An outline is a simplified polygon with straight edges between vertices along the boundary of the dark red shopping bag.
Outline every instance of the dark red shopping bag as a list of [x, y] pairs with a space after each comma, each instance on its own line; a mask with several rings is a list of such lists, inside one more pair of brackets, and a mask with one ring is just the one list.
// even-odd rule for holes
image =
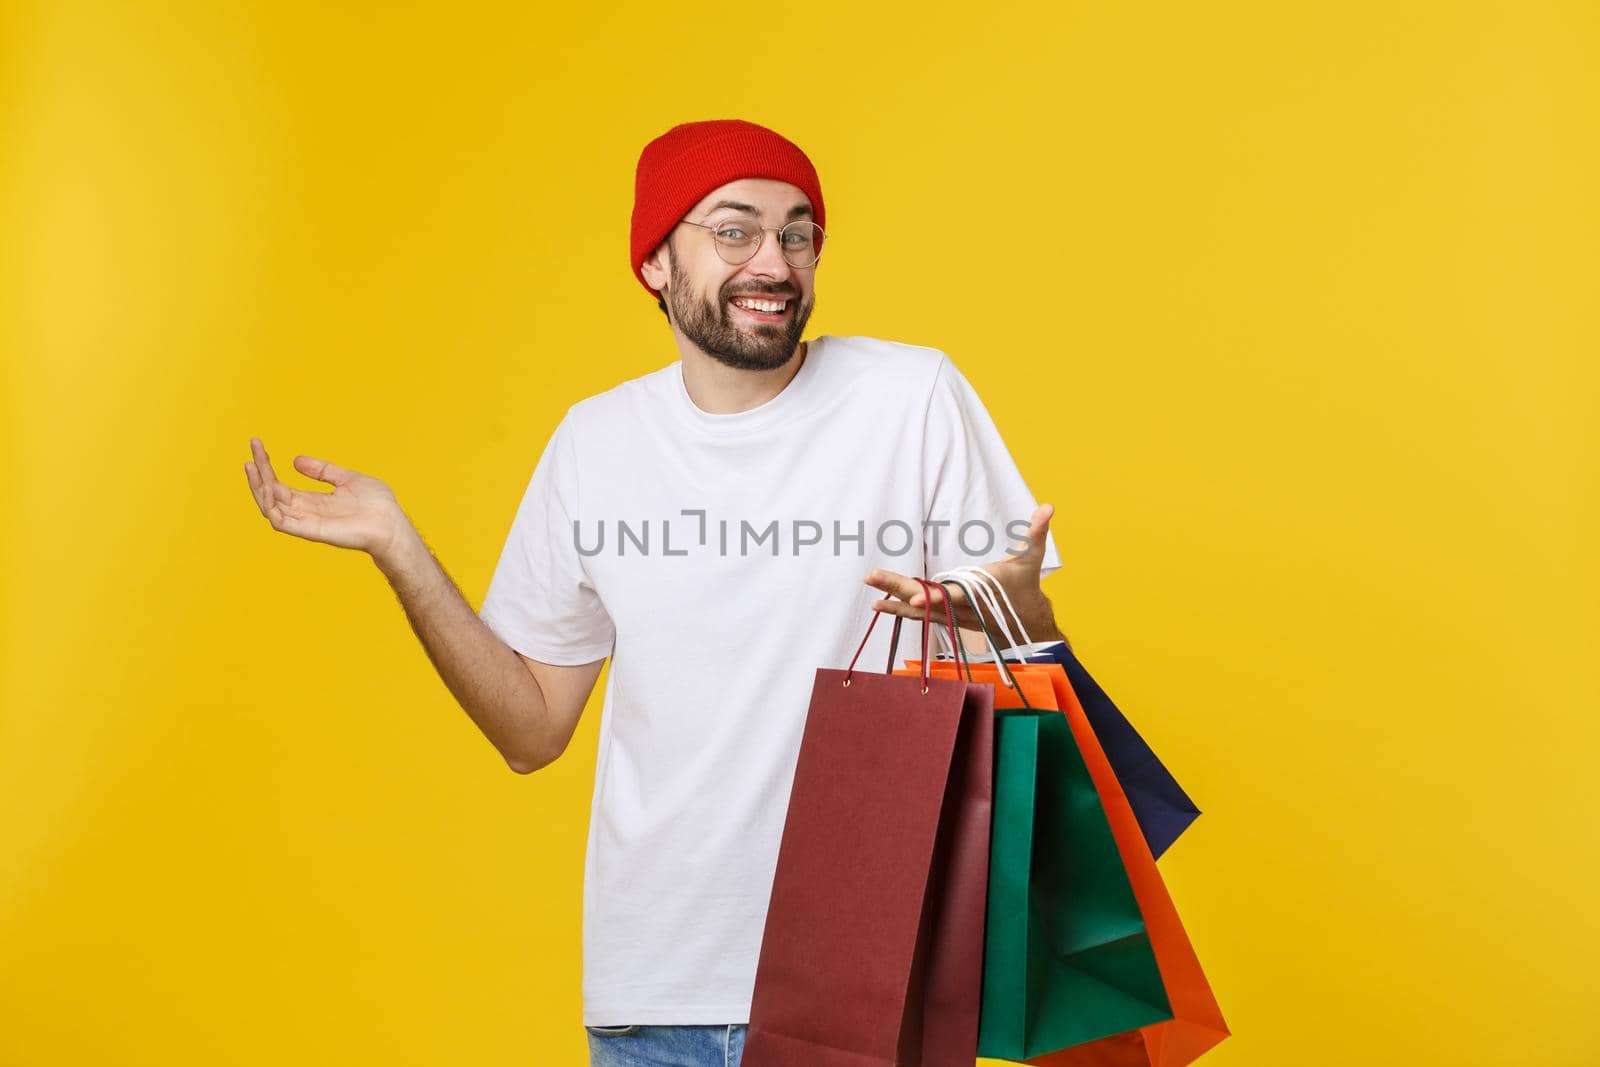
[[[960, 680], [854, 671], [866, 635], [847, 670], [818, 668], [797, 761], [758, 963], [743, 1063], [748, 1067], [969, 1067], [976, 1059], [987, 891], [993, 764], [993, 686]], [[929, 612], [923, 617], [923, 662], [928, 663]]]

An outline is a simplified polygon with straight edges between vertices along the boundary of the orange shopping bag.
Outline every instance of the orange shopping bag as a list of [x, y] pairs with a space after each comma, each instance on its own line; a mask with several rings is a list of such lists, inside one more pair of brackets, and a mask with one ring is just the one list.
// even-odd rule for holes
[[[1185, 1067], [1230, 1035], [1227, 1026], [1132, 810], [1060, 664], [968, 663], [972, 680], [995, 685], [995, 708], [1024, 706], [1014, 687], [1019, 687], [1029, 706], [1058, 708], [1065, 715], [1104, 807], [1145, 923], [1174, 1017], [1133, 1030], [1024, 1060], [1042, 1067]], [[953, 583], [962, 586], [992, 648], [999, 649], [971, 589], [957, 578]], [[962, 666], [954, 661], [932, 661], [930, 675], [954, 678]], [[921, 674], [922, 662], [909, 660], [897, 673]]]

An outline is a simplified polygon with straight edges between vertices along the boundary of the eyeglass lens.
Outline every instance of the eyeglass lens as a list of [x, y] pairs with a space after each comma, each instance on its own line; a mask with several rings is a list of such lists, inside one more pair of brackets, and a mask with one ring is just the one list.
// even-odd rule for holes
[[[730, 218], [714, 223], [713, 234], [718, 251], [726, 261], [736, 264], [746, 262], [754, 256], [766, 232], [756, 220], [745, 218]], [[793, 267], [802, 268], [811, 266], [819, 259], [823, 233], [813, 222], [801, 220], [787, 225], [780, 234], [783, 258]]]

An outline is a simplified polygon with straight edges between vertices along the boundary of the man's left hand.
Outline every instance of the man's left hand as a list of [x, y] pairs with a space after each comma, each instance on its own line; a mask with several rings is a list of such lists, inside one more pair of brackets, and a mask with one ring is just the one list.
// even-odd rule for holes
[[[1035, 642], [1063, 640], [1064, 636], [1057, 627], [1052, 606], [1041, 587], [1041, 570], [1049, 521], [1053, 514], [1053, 505], [1043, 503], [1032, 515], [1026, 539], [1027, 552], [979, 565], [999, 582], [1021, 619], [1023, 627]], [[925, 617], [926, 599], [922, 586], [912, 577], [885, 570], [874, 570], [865, 577], [865, 584], [894, 596], [875, 601], [872, 609], [919, 621]], [[981, 626], [972, 606], [959, 586], [948, 590], [956, 625], [966, 630], [981, 631]], [[932, 582], [934, 623], [945, 621], [944, 598], [947, 590], [937, 582]], [[990, 618], [991, 627], [998, 637], [1001, 631]], [[1003, 611], [1005, 599], [997, 597]]]

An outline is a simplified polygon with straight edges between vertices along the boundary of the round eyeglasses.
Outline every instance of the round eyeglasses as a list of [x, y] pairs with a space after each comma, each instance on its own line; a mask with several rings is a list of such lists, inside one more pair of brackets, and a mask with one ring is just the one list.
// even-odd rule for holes
[[783, 259], [793, 268], [802, 269], [813, 266], [819, 259], [825, 234], [821, 227], [812, 222], [797, 219], [783, 227], [763, 227], [754, 221], [746, 219], [732, 219], [709, 225], [683, 220], [685, 224], [711, 231], [717, 253], [725, 262], [736, 266], [752, 259], [759, 249], [767, 230], [778, 231]]

